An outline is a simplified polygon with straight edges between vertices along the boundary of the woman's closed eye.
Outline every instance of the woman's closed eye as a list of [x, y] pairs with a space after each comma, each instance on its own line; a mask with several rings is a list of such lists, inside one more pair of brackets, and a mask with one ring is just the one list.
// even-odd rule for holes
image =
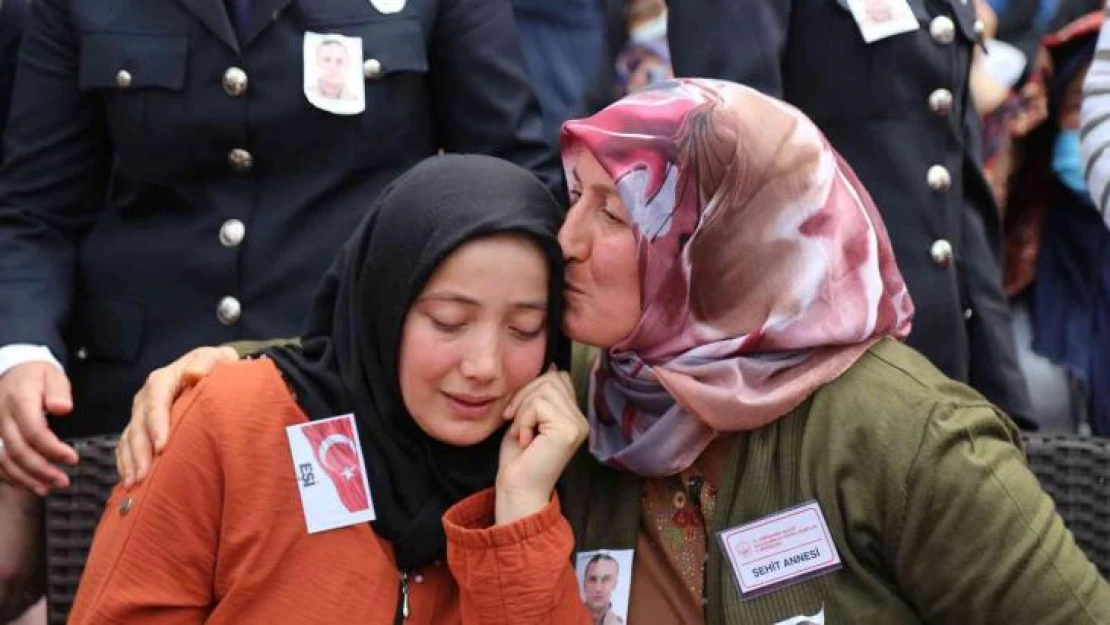
[[545, 332], [546, 328], [546, 324], [542, 324], [534, 329], [523, 327], [510, 327], [511, 333], [517, 338], [521, 340], [528, 341], [540, 338]]
[[447, 334], [455, 334], [463, 330], [466, 325], [465, 321], [458, 321], [446, 319], [441, 319], [431, 315], [426, 316], [437, 331]]
[[615, 211], [605, 204], [600, 208], [600, 212], [605, 220], [610, 223], [616, 225], [625, 225], [624, 219]]

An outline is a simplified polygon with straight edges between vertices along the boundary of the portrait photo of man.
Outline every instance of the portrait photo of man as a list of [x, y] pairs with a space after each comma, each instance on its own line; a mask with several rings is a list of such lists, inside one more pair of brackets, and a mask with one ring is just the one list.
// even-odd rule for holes
[[360, 38], [329, 34], [322, 34], [307, 32], [305, 36], [304, 59], [305, 94], [310, 103], [323, 110], [338, 114], [357, 114], [365, 109], [365, 89], [362, 72], [362, 43]]
[[624, 625], [627, 612], [633, 550], [625, 551], [600, 551], [579, 553], [577, 559], [577, 571], [581, 586], [582, 601], [590, 613], [592, 622], [598, 625]]

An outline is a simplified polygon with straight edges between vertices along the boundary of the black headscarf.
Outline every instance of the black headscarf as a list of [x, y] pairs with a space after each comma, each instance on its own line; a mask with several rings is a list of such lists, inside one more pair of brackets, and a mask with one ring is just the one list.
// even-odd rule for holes
[[562, 260], [556, 234], [564, 214], [548, 191], [531, 173], [504, 161], [479, 155], [450, 155], [428, 158], [388, 186], [330, 267], [312, 304], [300, 348], [268, 350], [296, 394], [298, 402], [312, 420], [353, 412], [366, 461], [376, 516], [374, 531], [392, 543], [400, 570], [409, 571], [445, 556], [445, 539], [440, 518], [448, 507], [465, 497], [494, 484], [501, 436], [497, 434], [474, 446], [462, 448], [440, 443], [421, 431], [403, 405], [398, 374], [401, 333], [406, 314], [437, 266], [456, 249], [471, 240], [500, 233], [521, 233], [540, 245], [551, 267], [547, 361], [551, 362], [560, 350]]

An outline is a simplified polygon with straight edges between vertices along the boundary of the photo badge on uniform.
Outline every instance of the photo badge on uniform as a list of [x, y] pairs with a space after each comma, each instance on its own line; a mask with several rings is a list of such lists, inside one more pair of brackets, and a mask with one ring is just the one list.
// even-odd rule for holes
[[370, 0], [371, 5], [379, 12], [385, 14], [391, 14], [399, 12], [403, 9], [406, 3], [406, 0]]
[[849, 7], [866, 44], [896, 35], [917, 30], [920, 26], [907, 0], [848, 0]]
[[362, 71], [363, 55], [362, 38], [334, 34], [306, 32], [304, 36], [304, 93], [309, 102], [317, 108], [338, 115], [354, 115], [365, 111], [365, 84]]
[[626, 625], [631, 585], [634, 550], [626, 550], [600, 550], [580, 552], [576, 554], [576, 572], [582, 600], [591, 615], [593, 622], [603, 625]]
[[778, 622], [773, 625], [825, 625], [826, 623], [824, 606], [823, 605], [819, 612], [811, 616], [803, 615], [790, 618]]
[[352, 414], [286, 427], [293, 464], [293, 468], [309, 534], [371, 521], [376, 518], [369, 487], [366, 468], [358, 433]]
[[734, 580], [742, 598], [749, 599], [773, 592], [784, 587], [838, 570], [842, 564], [818, 501], [811, 501], [747, 523], [721, 531], [717, 536], [722, 550], [730, 563]]

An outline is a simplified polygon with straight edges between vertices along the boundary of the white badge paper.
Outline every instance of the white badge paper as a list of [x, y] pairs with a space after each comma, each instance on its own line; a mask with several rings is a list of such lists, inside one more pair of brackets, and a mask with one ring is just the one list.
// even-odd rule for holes
[[917, 30], [920, 26], [909, 5], [907, 0], [848, 0], [849, 7], [866, 43], [870, 43], [896, 35]]
[[363, 58], [362, 38], [333, 34], [305, 32], [303, 56], [304, 66], [304, 93], [309, 102], [319, 109], [340, 115], [353, 115], [365, 111], [365, 83], [362, 70]]
[[741, 596], [746, 599], [765, 594], [786, 586], [834, 571], [842, 565], [818, 502], [811, 501], [739, 526], [718, 532], [718, 537], [722, 550], [730, 562]]
[[811, 616], [802, 615], [777, 622], [773, 625], [825, 625], [825, 619], [824, 606], [818, 613]]
[[380, 12], [384, 14], [391, 14], [399, 12], [403, 9], [406, 3], [406, 0], [370, 0], [371, 5]]
[[376, 519], [359, 437], [352, 414], [286, 427], [297, 484], [309, 534], [371, 521]]
[[981, 66], [984, 72], [995, 81], [1007, 89], [1013, 88], [1023, 73], [1027, 64], [1027, 58], [1021, 50], [1012, 45], [997, 39], [991, 39], [984, 42], [987, 54], [983, 56]]
[[576, 571], [581, 598], [587, 609], [616, 617], [618, 623], [627, 623], [627, 617], [631, 584], [634, 550], [603, 550], [580, 552], [576, 554]]

